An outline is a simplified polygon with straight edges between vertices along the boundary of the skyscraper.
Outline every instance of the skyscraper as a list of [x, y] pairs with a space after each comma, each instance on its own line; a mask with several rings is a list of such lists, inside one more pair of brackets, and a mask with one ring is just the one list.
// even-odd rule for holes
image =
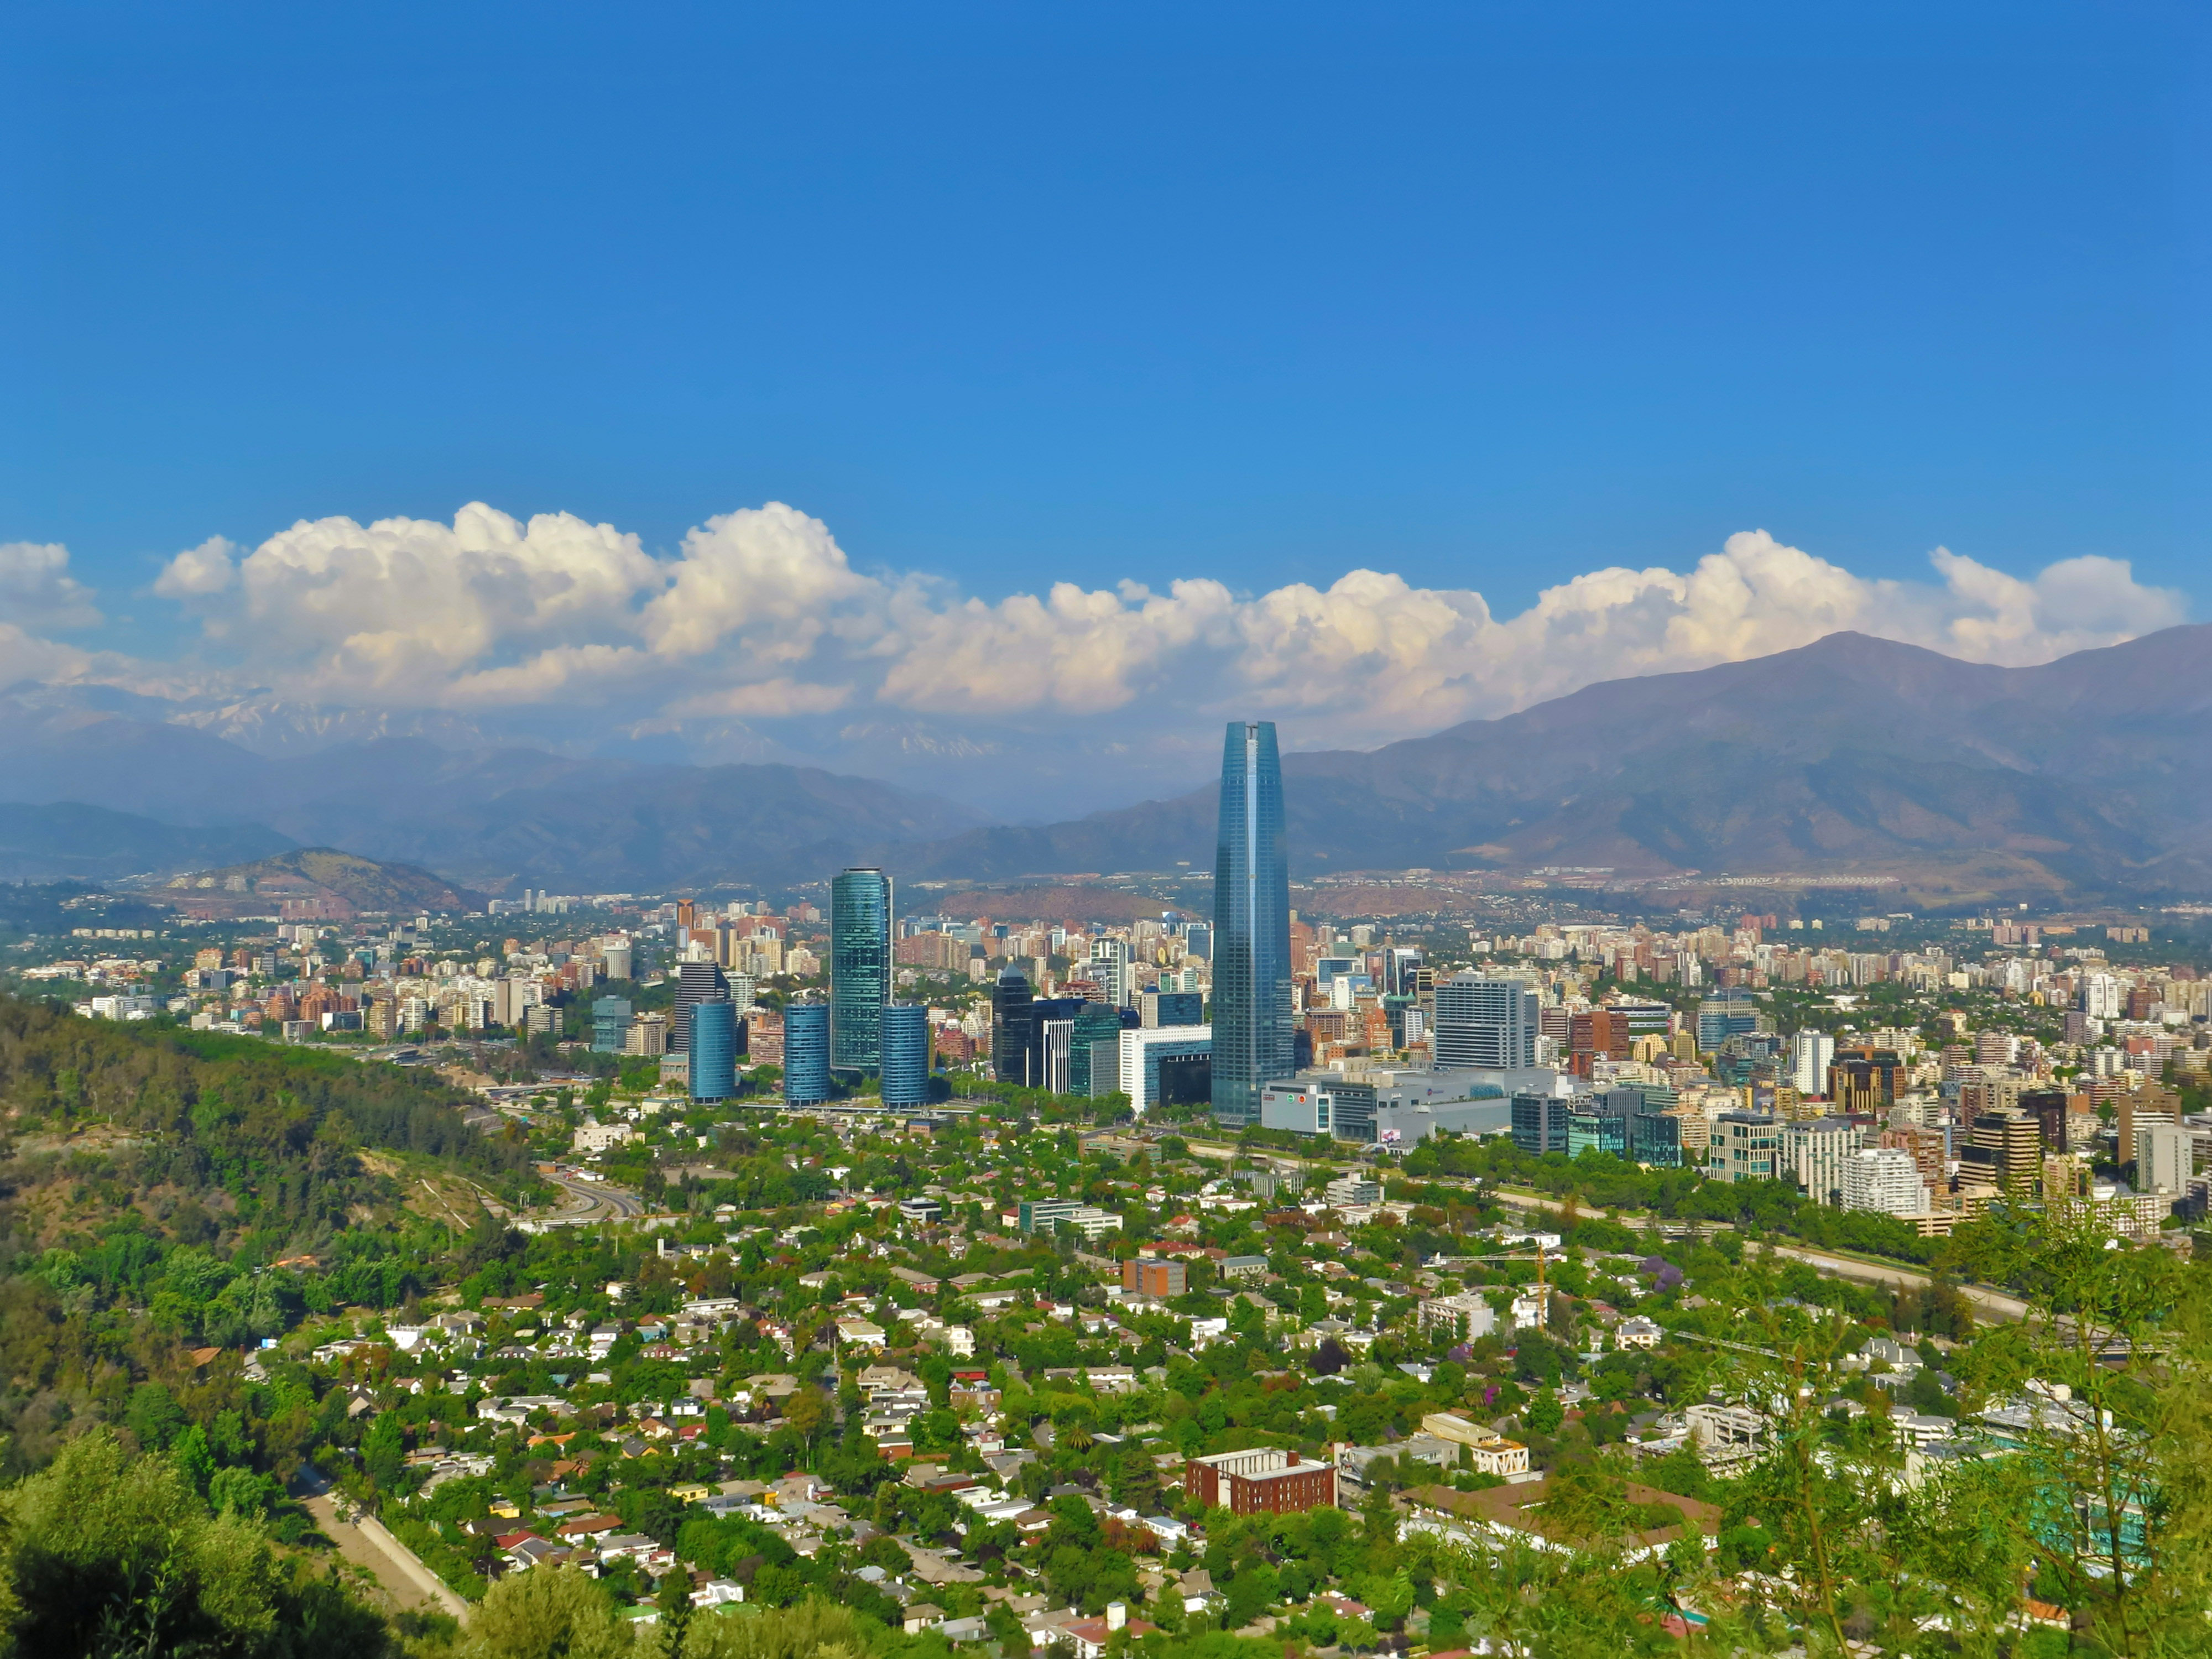
[[929, 1039], [926, 1008], [919, 1005], [891, 1004], [883, 1011], [882, 1035], [881, 1097], [886, 1108], [911, 1108], [924, 1105], [928, 1099]]
[[720, 968], [711, 961], [695, 961], [678, 963], [669, 1037], [672, 1051], [689, 1053], [689, 1012], [696, 1003], [729, 1000], [731, 989]]
[[1539, 1022], [1538, 996], [1527, 981], [1516, 978], [1488, 978], [1468, 969], [1436, 986], [1432, 1048], [1435, 1066], [1440, 1069], [1521, 1069], [1534, 1066]]
[[892, 965], [892, 882], [879, 868], [856, 868], [845, 870], [832, 882], [830, 1002], [831, 1065], [840, 1070], [879, 1071], [882, 1063], [881, 1028], [883, 1011], [889, 1005]]
[[1231, 722], [1225, 735], [1214, 888], [1212, 1109], [1216, 1121], [1237, 1127], [1257, 1123], [1264, 1085], [1296, 1072], [1291, 981], [1289, 902], [1283, 793], [1275, 726], [1271, 722]]
[[825, 1004], [817, 1002], [789, 1004], [784, 1011], [784, 1095], [787, 1105], [818, 1104], [830, 1098], [830, 1011]]
[[691, 1098], [702, 1101], [727, 1099], [737, 1094], [736, 1064], [744, 1030], [733, 1003], [725, 1000], [696, 1003], [690, 1011], [689, 1048], [689, 1087]]
[[1032, 1075], [1036, 1033], [1032, 987], [1020, 970], [1010, 965], [1000, 972], [992, 991], [992, 1061], [996, 1080], [1027, 1087], [1040, 1086], [1041, 1080]]

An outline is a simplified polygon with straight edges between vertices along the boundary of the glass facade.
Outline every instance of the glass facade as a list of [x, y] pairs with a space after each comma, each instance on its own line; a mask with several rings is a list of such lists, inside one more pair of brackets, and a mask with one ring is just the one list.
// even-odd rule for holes
[[739, 1025], [734, 1002], [698, 1002], [690, 1008], [689, 1037], [689, 1088], [694, 1100], [728, 1099], [737, 1094], [736, 1073]]
[[592, 1003], [593, 1030], [592, 1051], [618, 1054], [623, 1051], [624, 1041], [632, 1016], [632, 1005], [628, 999], [604, 996]]
[[798, 1003], [787, 1006], [784, 1015], [784, 1095], [787, 1104], [818, 1104], [830, 1098], [830, 1007], [821, 1003]]
[[1276, 729], [1273, 722], [1231, 722], [1225, 735], [1214, 888], [1211, 1098], [1212, 1116], [1225, 1126], [1240, 1127], [1259, 1122], [1263, 1085], [1291, 1076], [1297, 1069], [1291, 995], [1285, 810]]
[[879, 868], [856, 868], [846, 870], [833, 879], [831, 900], [831, 989], [830, 1011], [833, 1069], [879, 1072], [882, 1063], [881, 1030], [884, 1010], [889, 1006], [892, 966], [892, 882]]
[[912, 1108], [927, 1104], [929, 1090], [929, 1038], [925, 1006], [895, 1003], [883, 1010], [881, 1030], [882, 1052], [881, 1080], [882, 1098], [886, 1108]]

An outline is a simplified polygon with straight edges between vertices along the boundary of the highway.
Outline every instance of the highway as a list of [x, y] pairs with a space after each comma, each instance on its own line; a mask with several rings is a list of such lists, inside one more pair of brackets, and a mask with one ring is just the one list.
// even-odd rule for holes
[[586, 1225], [599, 1222], [628, 1219], [645, 1212], [645, 1200], [632, 1192], [604, 1182], [588, 1182], [557, 1170], [543, 1173], [543, 1178], [562, 1189], [570, 1201], [560, 1208], [531, 1218], [544, 1225]]

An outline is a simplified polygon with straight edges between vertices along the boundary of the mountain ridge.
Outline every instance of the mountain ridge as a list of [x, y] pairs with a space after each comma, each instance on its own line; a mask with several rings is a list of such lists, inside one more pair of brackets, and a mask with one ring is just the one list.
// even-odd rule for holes
[[[2191, 896], [2212, 891], [2212, 787], [2190, 762], [2212, 703], [2212, 627], [2194, 624], [2022, 669], [1967, 663], [1929, 650], [1846, 631], [1789, 651], [1698, 670], [1596, 683], [1528, 709], [1365, 750], [1294, 751], [1283, 757], [1293, 869], [1304, 875], [1358, 868], [1609, 866], [1624, 875], [1847, 873], [1883, 867], [1986, 893], [1992, 873], [2003, 890]], [[1161, 869], [1212, 862], [1212, 787], [1024, 831], [979, 830], [885, 854], [908, 878], [994, 879], [1077, 869]]]

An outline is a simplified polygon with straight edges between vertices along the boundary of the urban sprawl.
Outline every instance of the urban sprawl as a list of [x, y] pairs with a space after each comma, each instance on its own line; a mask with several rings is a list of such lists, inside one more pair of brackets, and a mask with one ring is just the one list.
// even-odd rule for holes
[[[1746, 888], [1694, 915], [1602, 915], [1600, 892], [1355, 919], [1294, 908], [1273, 727], [1229, 726], [1211, 896], [1187, 908], [1104, 885], [1090, 915], [945, 915], [950, 890], [854, 868], [781, 899], [529, 894], [480, 915], [357, 915], [319, 900], [263, 920], [83, 926], [16, 948], [19, 997], [220, 1063], [266, 1051], [402, 1073], [463, 1103], [461, 1151], [362, 1139], [392, 1224], [285, 1219], [215, 1177], [184, 1224], [93, 1224], [20, 1263], [129, 1376], [105, 1397], [136, 1445], [204, 1462], [201, 1485], [286, 1540], [373, 1522], [459, 1607], [580, 1576], [610, 1619], [672, 1632], [832, 1602], [873, 1641], [1099, 1657], [1264, 1639], [1267, 1652], [1784, 1651], [2182, 1653], [2129, 1632], [2203, 1632], [2204, 1513], [2165, 1401], [2202, 1384], [2203, 1235], [2212, 1163], [2212, 990], [2173, 916], [1863, 914], [1867, 896]], [[83, 1137], [87, 1122], [57, 1082], [46, 1130]], [[328, 1515], [300, 1507], [303, 1471], [330, 1490]]]

